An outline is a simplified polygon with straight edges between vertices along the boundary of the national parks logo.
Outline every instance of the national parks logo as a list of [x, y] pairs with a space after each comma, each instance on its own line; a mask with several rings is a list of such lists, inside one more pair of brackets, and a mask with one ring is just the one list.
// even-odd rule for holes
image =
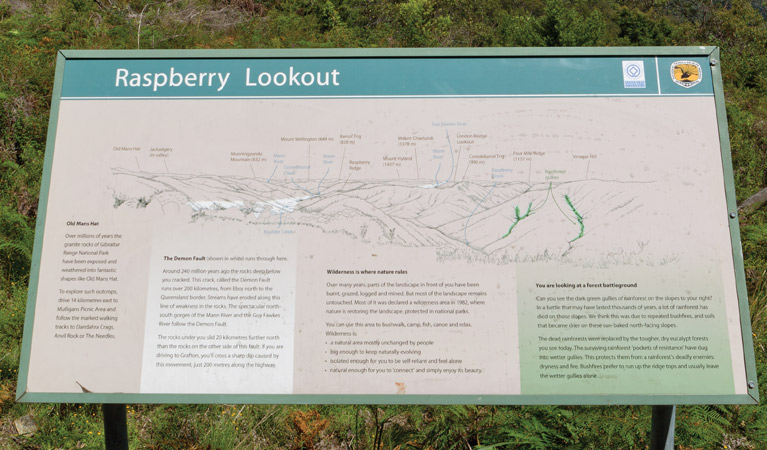
[[692, 61], [676, 61], [671, 64], [671, 76], [673, 81], [682, 87], [689, 88], [700, 83], [702, 79], [702, 71], [699, 63]]

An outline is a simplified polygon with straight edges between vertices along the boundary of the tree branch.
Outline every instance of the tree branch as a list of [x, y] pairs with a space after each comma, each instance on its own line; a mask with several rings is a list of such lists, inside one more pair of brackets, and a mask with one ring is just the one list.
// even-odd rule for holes
[[761, 190], [744, 201], [738, 206], [738, 210], [745, 213], [750, 213], [755, 211], [764, 205], [767, 201], [767, 187]]

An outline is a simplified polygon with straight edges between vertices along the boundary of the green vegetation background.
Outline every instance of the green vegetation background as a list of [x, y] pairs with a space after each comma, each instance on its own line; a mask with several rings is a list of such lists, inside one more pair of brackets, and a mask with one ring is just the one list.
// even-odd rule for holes
[[[48, 449], [103, 448], [103, 426], [98, 405], [49, 404], [31, 405], [14, 403], [19, 356], [56, 53], [58, 49], [235, 48], [483, 46], [568, 46], [711, 45], [720, 46], [738, 202], [767, 187], [767, 7], [758, 0], [470, 0], [171, 0], [0, 0], [0, 449]], [[423, 406], [129, 405], [128, 414], [131, 448], [142, 449], [556, 449], [647, 449], [650, 407], [575, 407]], [[677, 413], [676, 444], [678, 449], [767, 449], [767, 406], [681, 406]], [[767, 207], [740, 216], [759, 376], [764, 387], [767, 337]], [[19, 435], [13, 421], [30, 415], [39, 429], [30, 435]]]

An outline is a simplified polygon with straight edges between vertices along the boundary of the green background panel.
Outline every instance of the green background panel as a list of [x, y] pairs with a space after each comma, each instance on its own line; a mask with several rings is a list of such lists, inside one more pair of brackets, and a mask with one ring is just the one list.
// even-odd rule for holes
[[[465, 49], [434, 49], [264, 50], [92, 51], [66, 50], [58, 55], [35, 242], [17, 395], [18, 401], [29, 402], [119, 403], [354, 403], [427, 404], [668, 404], [758, 403], [758, 392], [738, 225], [720, 70], [714, 62], [720, 58], [716, 47], [648, 47], [644, 48], [589, 48], [509, 49], [505, 48]], [[225, 60], [226, 65], [242, 69], [256, 61], [267, 58], [270, 69], [284, 67], [285, 58], [298, 65], [310, 60], [315, 68], [340, 64], [344, 69], [362, 61], [368, 62], [367, 70], [374, 70], [377, 63], [390, 58], [398, 58], [399, 68], [428, 65], [433, 58], [445, 58], [459, 69], [437, 82], [423, 81], [415, 86], [425, 91], [422, 95], [485, 95], [500, 87], [506, 95], [614, 95], [625, 90], [614, 87], [621, 71], [608, 73], [606, 68], [624, 60], [644, 60], [647, 86], [639, 95], [657, 95], [658, 81], [663, 95], [715, 95], [728, 206], [732, 212], [730, 232], [733, 246], [745, 363], [749, 384], [748, 395], [706, 394], [656, 395], [646, 393], [611, 395], [572, 395], [577, 393], [542, 393], [538, 395], [501, 396], [413, 395], [236, 395], [96, 393], [54, 393], [28, 392], [27, 381], [42, 241], [46, 223], [45, 215], [58, 117], [59, 102], [64, 96], [81, 97], [126, 95], [115, 91], [110, 73], [116, 66], [147, 67], [195, 67]], [[513, 84], [497, 76], [490, 85], [484, 79], [459, 68], [464, 67], [486, 67], [485, 57], [520, 65], [527, 63], [558, 69], [568, 65], [577, 75], [563, 81], [555, 76], [519, 78]], [[678, 60], [695, 60], [703, 69], [703, 82], [691, 90], [676, 85], [669, 79], [670, 64]], [[384, 94], [376, 90], [375, 84], [359, 80], [346, 85], [343, 95], [418, 95], [398, 84], [395, 76], [379, 80], [387, 87]], [[181, 91], [172, 95], [190, 96], [221, 95], [299, 95], [275, 90], [257, 94], [239, 88], [238, 93], [213, 93], [209, 90]], [[595, 72], [577, 70], [584, 61], [596, 62], [600, 69]], [[143, 96], [169, 95], [145, 89], [134, 95]], [[469, 88], [460, 84], [468, 80], [482, 85]], [[546, 80], [546, 86], [533, 86], [537, 79]], [[326, 95], [318, 90], [300, 95]], [[112, 83], [101, 82], [105, 75]]]

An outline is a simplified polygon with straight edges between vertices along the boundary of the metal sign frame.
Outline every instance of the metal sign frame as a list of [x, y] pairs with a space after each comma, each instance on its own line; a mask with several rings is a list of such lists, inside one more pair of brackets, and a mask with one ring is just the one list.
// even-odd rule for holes
[[[758, 404], [758, 393], [748, 302], [741, 250], [730, 149], [718, 47], [634, 47], [629, 48], [547, 48], [543, 49], [507, 48], [418, 49], [248, 50], [95, 51], [63, 50], [58, 54], [37, 222], [17, 394], [17, 400], [23, 402], [112, 403], [235, 403], [344, 404], [561, 404], [584, 405], [617, 404], [653, 405], [664, 404]], [[246, 394], [179, 394], [38, 392], [30, 391], [28, 381], [33, 325], [35, 321], [43, 237], [47, 223], [46, 213], [51, 186], [51, 176], [60, 107], [67, 69], [70, 61], [93, 60], [223, 60], [279, 59], [292, 60], [309, 59], [318, 60], [331, 59], [354, 60], [362, 58], [389, 59], [419, 59], [454, 58], [465, 61], [474, 61], [489, 58], [538, 58], [555, 60], [559, 58], [608, 58], [612, 57], [639, 58], [673, 57], [678, 59], [701, 58], [708, 62], [701, 71], [713, 81], [713, 95], [715, 100], [719, 139], [718, 145], [721, 151], [730, 234], [740, 315], [741, 335], [748, 387], [746, 395], [466, 395], [368, 395]], [[108, 366], [111, 359], [121, 355], [101, 355], [104, 366]], [[656, 73], [648, 72], [648, 84], [657, 80]]]

